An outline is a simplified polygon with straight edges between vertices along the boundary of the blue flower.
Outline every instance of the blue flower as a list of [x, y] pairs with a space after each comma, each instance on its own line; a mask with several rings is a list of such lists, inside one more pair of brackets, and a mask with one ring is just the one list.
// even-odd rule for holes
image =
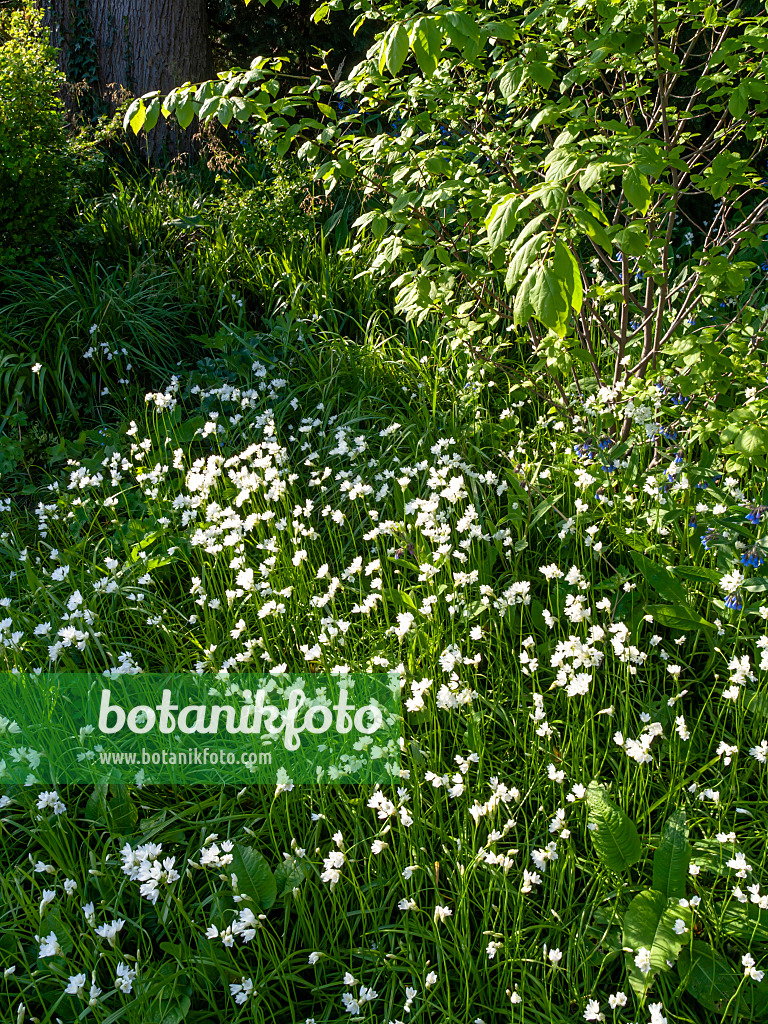
[[710, 546], [714, 544], [718, 541], [720, 536], [719, 532], [711, 528], [701, 537], [702, 546], [708, 551], [710, 550]]
[[760, 522], [762, 517], [768, 512], [768, 506], [753, 504], [752, 509], [746, 517], [746, 521], [756, 524]]
[[688, 524], [688, 528], [692, 530], [696, 530], [697, 522], [696, 517], [694, 514], [689, 520]]
[[725, 600], [725, 606], [730, 609], [737, 611], [741, 610], [743, 607], [743, 603], [738, 594], [729, 594]]
[[756, 545], [741, 554], [741, 564], [747, 567], [754, 567], [756, 568], [763, 564], [764, 560]]

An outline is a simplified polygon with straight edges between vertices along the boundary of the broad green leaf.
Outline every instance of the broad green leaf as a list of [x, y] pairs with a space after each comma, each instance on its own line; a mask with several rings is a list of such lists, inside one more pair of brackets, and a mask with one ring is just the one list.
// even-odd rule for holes
[[277, 891], [275, 878], [264, 857], [251, 847], [237, 844], [233, 847], [233, 859], [228, 871], [237, 875], [237, 886], [240, 894], [250, 896], [255, 906], [263, 910], [269, 909], [276, 899]]
[[607, 177], [611, 172], [611, 166], [604, 160], [595, 160], [590, 163], [581, 174], [579, 181], [581, 190], [585, 192], [600, 182], [602, 177]]
[[278, 898], [290, 892], [295, 888], [300, 887], [308, 875], [308, 869], [301, 858], [291, 856], [284, 859], [276, 868], [274, 874], [276, 885], [276, 893]]
[[224, 99], [219, 106], [217, 112], [217, 116], [222, 126], [226, 127], [231, 121], [233, 114], [233, 107], [231, 101]]
[[685, 604], [687, 600], [687, 593], [682, 583], [674, 578], [664, 566], [656, 563], [639, 552], [633, 551], [631, 557], [636, 566], [650, 585], [652, 593], [668, 602], [676, 604]]
[[566, 244], [562, 240], [556, 239], [553, 266], [560, 279], [564, 281], [571, 306], [577, 314], [581, 309], [583, 298], [583, 291], [580, 271], [574, 255]]
[[494, 248], [502, 244], [510, 233], [514, 225], [518, 203], [518, 197], [514, 195], [507, 195], [492, 206], [485, 220], [485, 224], [490, 246]]
[[629, 167], [623, 174], [622, 183], [625, 197], [630, 204], [644, 216], [651, 202], [651, 188], [647, 177], [633, 167]]
[[505, 279], [505, 285], [507, 292], [525, 275], [533, 262], [539, 257], [550, 233], [545, 231], [537, 234], [525, 242], [521, 248], [516, 251], [508, 267]]
[[521, 88], [526, 75], [526, 68], [520, 63], [515, 63], [510, 60], [504, 67], [497, 80], [498, 85], [502, 96], [507, 102], [511, 101]]
[[550, 67], [543, 63], [535, 61], [528, 64], [528, 75], [545, 91], [549, 89], [554, 78], [554, 74]]
[[768, 941], [768, 910], [761, 910], [757, 905], [750, 903], [743, 904], [732, 899], [723, 911], [721, 905], [715, 907], [715, 912], [720, 919], [722, 931], [731, 938], [741, 940], [747, 943]]
[[737, 451], [749, 456], [753, 456], [765, 453], [768, 449], [768, 429], [757, 424], [753, 423], [740, 432], [733, 441], [733, 445]]
[[[638, 894], [631, 902], [624, 916], [623, 929], [623, 946], [630, 951], [625, 954], [630, 984], [637, 997], [643, 1001], [657, 973], [669, 970], [674, 964], [683, 946], [691, 941], [692, 913], [689, 906], [681, 907], [678, 899], [668, 899], [661, 891], [647, 890]], [[635, 957], [643, 947], [650, 952], [650, 969], [646, 974], [635, 964]], [[686, 931], [677, 934], [676, 921], [682, 921]]]
[[605, 787], [594, 781], [588, 786], [586, 796], [588, 811], [589, 834], [598, 857], [604, 866], [615, 872], [623, 871], [640, 858], [642, 850], [640, 838], [636, 827], [623, 810], [616, 806], [606, 795]]
[[679, 809], [670, 816], [663, 829], [661, 839], [653, 859], [653, 889], [661, 892], [668, 898], [674, 897], [685, 898], [691, 852], [691, 847], [688, 841], [685, 810]]
[[442, 46], [442, 37], [435, 18], [431, 17], [422, 17], [416, 21], [411, 32], [410, 44], [420, 68], [426, 77], [430, 78], [438, 67]]
[[[678, 958], [677, 969], [682, 985], [704, 1008], [713, 1012], [719, 1017], [729, 1005], [735, 1019], [737, 1013], [743, 1020], [754, 1020], [765, 1017], [768, 1009], [768, 977], [758, 984], [749, 979], [745, 983], [742, 969], [734, 965], [707, 943], [694, 939], [690, 949], [684, 947]], [[738, 1006], [732, 998], [739, 989]]]
[[131, 104], [126, 113], [124, 120], [128, 122], [135, 135], [138, 134], [144, 123], [146, 115], [146, 108], [142, 98]]
[[518, 38], [520, 32], [512, 19], [506, 22], [487, 22], [484, 27], [491, 37], [512, 41]]
[[182, 129], [186, 129], [191, 123], [195, 115], [194, 103], [190, 95], [177, 105], [175, 111], [177, 120]]
[[572, 283], [567, 276], [563, 274], [564, 266], [561, 262], [559, 266], [549, 263], [539, 270], [530, 288], [530, 298], [536, 318], [543, 324], [561, 336], [565, 335], [573, 293], [571, 287]]
[[161, 99], [157, 95], [150, 103], [146, 110], [143, 126], [146, 132], [154, 128], [158, 120], [161, 110]]
[[404, 63], [408, 53], [409, 43], [407, 30], [401, 22], [391, 27], [384, 39], [379, 64], [379, 70], [382, 74], [385, 64], [392, 75], [396, 75]]
[[682, 950], [679, 957], [677, 967], [681, 980], [690, 994], [707, 1009], [719, 1014], [732, 997], [741, 979], [730, 963], [707, 943], [694, 940], [690, 951], [686, 949]]
[[715, 839], [705, 839], [695, 843], [692, 848], [691, 863], [706, 871], [711, 871], [727, 878], [732, 877], [732, 870], [726, 866], [727, 862], [733, 855], [733, 847], [719, 842]]
[[609, 255], [613, 256], [613, 245], [604, 226], [588, 213], [584, 210], [577, 206], [569, 207], [569, 212], [578, 226], [582, 228], [590, 238], [603, 248]]
[[703, 630], [711, 630], [715, 628], [714, 624], [705, 619], [685, 605], [680, 604], [662, 605], [653, 604], [645, 606], [645, 611], [653, 616], [654, 620], [667, 627], [682, 630], [698, 629]]
[[736, 90], [731, 91], [728, 104], [728, 109], [733, 117], [739, 119], [743, 118], [747, 110], [748, 104], [749, 94], [745, 85], [741, 83]]
[[514, 324], [518, 326], [526, 324], [534, 314], [534, 309], [531, 297], [531, 292], [535, 281], [540, 271], [540, 264], [538, 263], [529, 269], [516, 294], [514, 304], [513, 312]]

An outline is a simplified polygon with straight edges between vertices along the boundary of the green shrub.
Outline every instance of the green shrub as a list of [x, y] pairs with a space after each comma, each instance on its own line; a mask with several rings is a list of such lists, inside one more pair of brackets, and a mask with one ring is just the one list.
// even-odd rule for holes
[[62, 102], [57, 94], [64, 77], [57, 69], [54, 49], [44, 41], [41, 12], [28, 2], [22, 10], [13, 12], [0, 19], [0, 260], [6, 261], [11, 255], [32, 252], [43, 236], [54, 228], [66, 204], [71, 169], [62, 113]]

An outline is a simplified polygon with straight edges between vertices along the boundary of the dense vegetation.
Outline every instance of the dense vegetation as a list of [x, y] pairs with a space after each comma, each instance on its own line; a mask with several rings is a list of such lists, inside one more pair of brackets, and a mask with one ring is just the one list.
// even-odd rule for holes
[[[358, 5], [382, 29], [370, 53], [334, 87], [320, 77], [295, 83], [272, 56], [170, 97], [144, 96], [75, 137], [62, 133], [53, 60], [30, 11], [7, 15], [0, 34], [0, 74], [30, 106], [0, 102], [0, 173], [21, 181], [1, 193], [13, 219], [0, 224], [0, 632], [7, 672], [94, 672], [116, 681], [135, 673], [203, 672], [222, 696], [238, 695], [240, 673], [390, 672], [402, 687], [401, 775], [389, 786], [160, 787], [141, 771], [129, 784], [54, 787], [0, 718], [0, 765], [29, 764], [28, 785], [3, 788], [0, 891], [3, 1020], [340, 1022], [738, 1021], [768, 1018], [768, 780], [768, 539], [765, 196], [768, 18], [733, 3], [577, 3]], [[194, 166], [143, 167], [121, 126], [142, 133], [167, 114], [186, 124], [199, 114], [204, 151]], [[50, 178], [51, 207], [41, 217], [29, 174]], [[15, 149], [17, 121], [29, 141]]]

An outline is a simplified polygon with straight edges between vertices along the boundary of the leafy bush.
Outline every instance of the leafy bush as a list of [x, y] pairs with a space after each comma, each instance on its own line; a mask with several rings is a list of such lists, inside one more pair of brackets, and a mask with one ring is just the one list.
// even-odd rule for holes
[[13, 12], [0, 21], [0, 259], [7, 259], [11, 254], [28, 253], [38, 244], [42, 235], [53, 230], [66, 204], [70, 191], [69, 182], [72, 168], [64, 128], [62, 104], [57, 93], [64, 79], [56, 66], [54, 49], [43, 40], [42, 12], [30, 2], [22, 10]]

